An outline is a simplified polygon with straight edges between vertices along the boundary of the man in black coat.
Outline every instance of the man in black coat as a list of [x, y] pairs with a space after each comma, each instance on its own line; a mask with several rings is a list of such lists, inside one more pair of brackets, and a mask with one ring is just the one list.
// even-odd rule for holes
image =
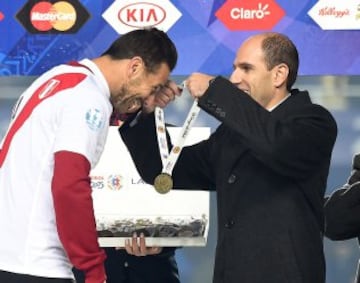
[[[160, 253], [146, 256], [137, 256], [127, 253], [126, 249], [104, 248], [107, 257], [105, 261], [105, 269], [107, 276], [107, 283], [180, 283], [177, 264], [175, 257], [175, 248], [167, 247], [162, 248]], [[74, 269], [74, 274], [76, 279], [76, 283], [85, 283], [84, 275], [78, 270]]]
[[[337, 135], [337, 125], [331, 114], [321, 106], [312, 103], [308, 93], [292, 88], [297, 76], [299, 62], [297, 49], [288, 37], [278, 33], [264, 33], [248, 38], [239, 49], [233, 64], [234, 68], [229, 80], [195, 72], [184, 82], [192, 96], [197, 97], [200, 108], [219, 120], [221, 124], [208, 140], [183, 148], [172, 174], [175, 189], [196, 189], [217, 190], [218, 221], [217, 245], [213, 278], [213, 283], [325, 283], [325, 266], [323, 248], [323, 203], [332, 151]], [[120, 131], [143, 179], [151, 184], [162, 169], [161, 153], [152, 150], [158, 147], [155, 132], [154, 115], [142, 115], [135, 125], [123, 126]]]
[[[351, 174], [346, 184], [333, 192], [330, 196], [326, 198], [324, 207], [325, 211], [325, 218], [326, 222], [325, 229], [325, 235], [332, 240], [344, 240], [356, 238], [360, 241], [360, 167], [360, 154], [354, 155], [352, 170]], [[360, 279], [359, 264], [357, 271], [355, 282], [360, 283]]]

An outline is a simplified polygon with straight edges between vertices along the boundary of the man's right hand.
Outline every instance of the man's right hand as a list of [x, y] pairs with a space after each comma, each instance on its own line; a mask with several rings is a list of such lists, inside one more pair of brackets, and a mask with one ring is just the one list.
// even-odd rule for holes
[[189, 91], [192, 97], [197, 98], [201, 97], [205, 92], [208, 88], [210, 83], [215, 77], [207, 74], [201, 73], [193, 73], [186, 79], [185, 84]]
[[348, 184], [351, 185], [355, 183], [360, 181], [360, 154], [358, 154], [354, 156], [353, 160], [352, 171], [350, 176], [348, 180]]
[[347, 183], [343, 187], [336, 190], [328, 197], [325, 200], [324, 209], [326, 221], [325, 234], [327, 237], [333, 240], [344, 240], [360, 236], [360, 159], [360, 155], [355, 155], [353, 161], [352, 171]]

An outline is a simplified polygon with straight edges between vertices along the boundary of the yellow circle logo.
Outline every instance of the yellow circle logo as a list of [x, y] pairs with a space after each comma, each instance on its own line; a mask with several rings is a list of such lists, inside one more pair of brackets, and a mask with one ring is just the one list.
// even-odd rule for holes
[[64, 1], [59, 1], [61, 2], [58, 2], [53, 5], [53, 9], [57, 12], [58, 16], [55, 21], [52, 22], [53, 28], [59, 31], [65, 31], [70, 29], [75, 24], [77, 15], [75, 10], [73, 6], [69, 3]]

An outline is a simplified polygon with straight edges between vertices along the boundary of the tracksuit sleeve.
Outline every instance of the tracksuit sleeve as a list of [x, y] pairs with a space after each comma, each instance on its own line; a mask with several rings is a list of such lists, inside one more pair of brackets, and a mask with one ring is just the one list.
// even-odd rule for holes
[[90, 164], [86, 157], [80, 154], [66, 151], [60, 151], [55, 154], [54, 174], [52, 182], [52, 191], [58, 235], [71, 262], [76, 268], [85, 272], [86, 283], [103, 283], [106, 279], [104, 261], [106, 257], [105, 253], [98, 245], [96, 228], [91, 191], [89, 172], [90, 172]]

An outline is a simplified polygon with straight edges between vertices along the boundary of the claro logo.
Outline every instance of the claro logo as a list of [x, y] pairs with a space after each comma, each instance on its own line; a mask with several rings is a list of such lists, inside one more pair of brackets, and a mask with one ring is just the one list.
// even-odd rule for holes
[[227, 0], [224, 4], [216, 13], [216, 17], [230, 30], [270, 30], [281, 20], [285, 13], [279, 5], [273, 0], [245, 0], [241, 1], [237, 0]]
[[16, 16], [18, 19], [29, 32], [34, 33], [73, 33], [77, 32], [89, 17], [89, 13], [85, 9], [78, 0], [70, 0], [66, 1], [59, 1], [55, 2], [43, 1], [30, 1], [20, 10]]
[[146, 26], [155, 26], [161, 24], [165, 20], [166, 16], [166, 11], [160, 6], [153, 3], [139, 2], [141, 3], [136, 3], [127, 5], [119, 10], [118, 17], [121, 23], [128, 26], [138, 28]]
[[262, 19], [266, 16], [270, 16], [270, 12], [267, 10], [269, 6], [270, 5], [266, 4], [259, 3], [257, 9], [252, 9], [254, 10], [235, 7], [230, 10], [230, 17], [235, 20], [240, 19]]
[[115, 0], [113, 4], [106, 9], [102, 16], [119, 34], [123, 34], [137, 28], [141, 28], [147, 26], [153, 26], [166, 31], [171, 28], [181, 16], [181, 14], [173, 4], [168, 0], [150, 0], [146, 1], [142, 0]]

